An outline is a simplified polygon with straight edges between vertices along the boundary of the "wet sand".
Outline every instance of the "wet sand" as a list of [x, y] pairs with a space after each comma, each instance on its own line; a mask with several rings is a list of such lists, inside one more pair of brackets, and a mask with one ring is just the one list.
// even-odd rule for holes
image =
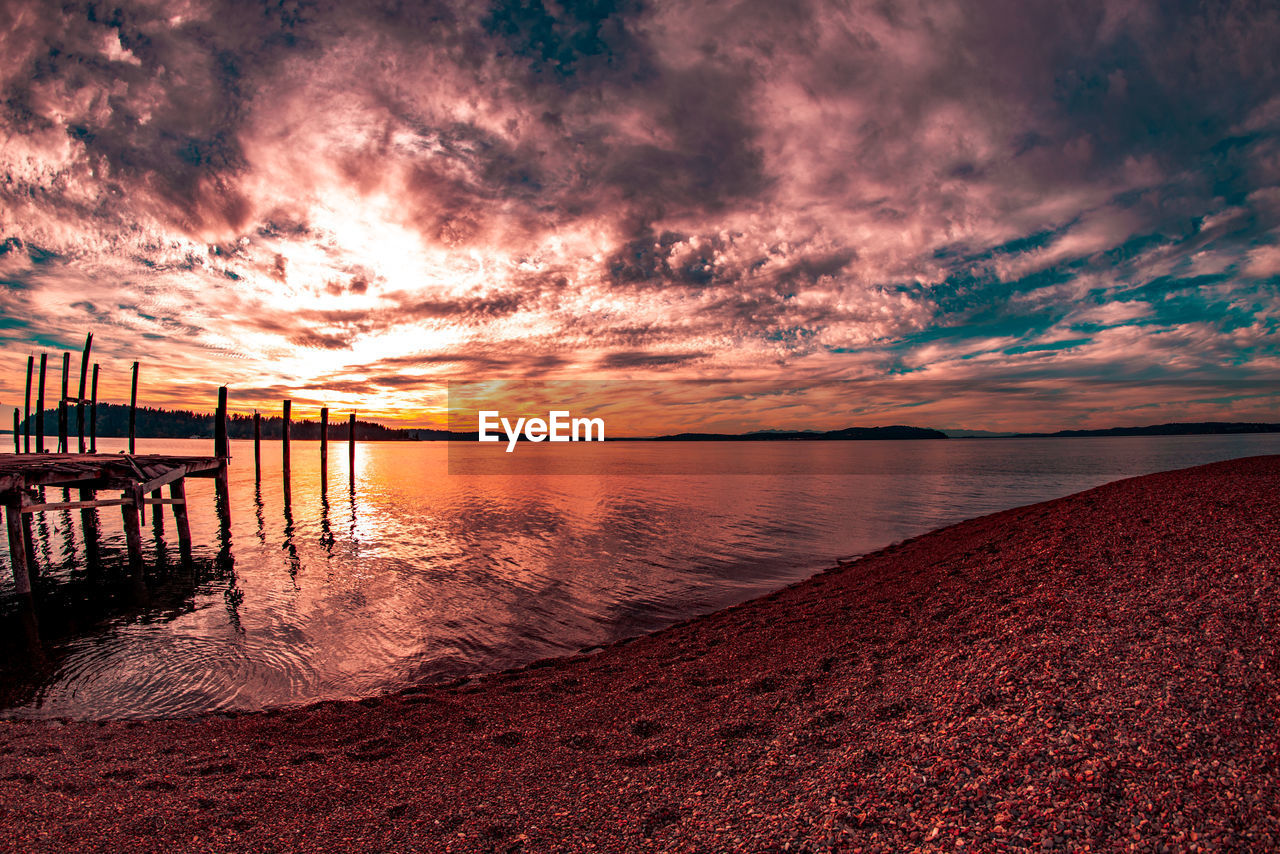
[[445, 686], [423, 687], [380, 699], [251, 714], [150, 722], [0, 722], [0, 851], [534, 851], [1277, 850], [1280, 832], [1280, 457], [1259, 457], [1127, 480], [1069, 497], [976, 519], [891, 547], [760, 599], [598, 652]]

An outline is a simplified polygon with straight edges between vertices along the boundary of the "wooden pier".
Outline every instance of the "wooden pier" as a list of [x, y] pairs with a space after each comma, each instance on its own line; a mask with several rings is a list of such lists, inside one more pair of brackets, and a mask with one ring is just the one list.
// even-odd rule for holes
[[[61, 394], [57, 399], [57, 453], [45, 451], [45, 422], [47, 354], [40, 353], [38, 374], [34, 354], [27, 357], [25, 391], [21, 409], [15, 406], [13, 416], [14, 454], [0, 455], [0, 502], [4, 505], [11, 562], [18, 594], [31, 594], [32, 579], [38, 576], [31, 517], [40, 512], [80, 510], [86, 553], [90, 565], [97, 561], [98, 508], [120, 507], [129, 560], [134, 567], [142, 564], [142, 532], [148, 504], [154, 506], [152, 523], [157, 537], [163, 534], [163, 505], [171, 505], [183, 560], [191, 558], [191, 541], [185, 491], [186, 477], [213, 478], [224, 549], [229, 548], [230, 521], [228, 389], [221, 386], [213, 420], [213, 456], [135, 455], [139, 361], [132, 362], [128, 414], [128, 453], [97, 454], [99, 364], [91, 362], [93, 334], [87, 334], [80, 362], [77, 396], [71, 396], [71, 352], [62, 353]], [[288, 515], [291, 474], [291, 400], [283, 400], [281, 429], [283, 490]], [[328, 479], [329, 407], [320, 408], [319, 430], [322, 501]], [[254, 481], [262, 483], [262, 418], [256, 410], [253, 415]], [[351, 412], [347, 423], [348, 454], [353, 494], [356, 463], [356, 414]], [[47, 501], [45, 489], [62, 489], [63, 501]], [[70, 425], [71, 407], [76, 407], [74, 434]], [[36, 387], [35, 412], [32, 408], [33, 383]], [[70, 500], [74, 489], [79, 500]], [[73, 438], [79, 452], [72, 451]], [[167, 485], [169, 498], [162, 496]]]
[[[163, 505], [171, 505], [183, 557], [190, 557], [191, 542], [184, 483], [186, 477], [208, 477], [225, 484], [228, 457], [75, 453], [17, 454], [0, 456], [0, 501], [4, 502], [10, 555], [17, 593], [30, 593], [32, 576], [37, 572], [31, 547], [31, 513], [81, 509], [87, 542], [95, 532], [96, 522], [92, 517], [92, 509], [113, 506], [120, 506], [130, 562], [139, 565], [142, 559], [142, 527], [146, 505], [159, 505], [154, 512], [160, 514]], [[76, 489], [80, 500], [52, 502], [40, 498], [44, 488]], [[98, 498], [101, 491], [119, 492], [119, 497]], [[168, 486], [169, 498], [159, 497], [159, 490]]]

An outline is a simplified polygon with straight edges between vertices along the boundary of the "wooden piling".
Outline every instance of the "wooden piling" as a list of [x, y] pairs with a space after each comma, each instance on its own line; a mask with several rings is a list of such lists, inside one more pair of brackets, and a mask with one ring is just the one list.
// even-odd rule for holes
[[59, 404], [59, 453], [69, 453], [67, 400], [69, 392], [70, 353], [64, 351], [63, 356], [61, 396]]
[[328, 407], [321, 407], [320, 455], [321, 473], [322, 483], [327, 482], [327, 463], [328, 441]]
[[20, 418], [20, 414], [18, 409], [15, 405], [13, 415], [13, 427], [14, 453], [18, 454], [22, 453], [21, 441]]
[[31, 593], [31, 584], [29, 570], [29, 557], [22, 531], [21, 506], [17, 501], [6, 504], [5, 509], [9, 549], [16, 592], [21, 595]]
[[227, 396], [228, 390], [226, 386], [219, 387], [217, 408], [215, 413], [214, 436], [214, 456], [221, 458], [229, 457], [227, 425]]
[[189, 559], [191, 555], [191, 537], [186, 500], [184, 479], [180, 478], [169, 484], [169, 491], [170, 497], [173, 501], [172, 508], [179, 541], [180, 554], [185, 559]]
[[45, 423], [44, 419], [47, 354], [42, 353], [40, 360], [40, 372], [38, 386], [37, 408], [36, 421], [37, 436], [36, 449], [37, 453], [44, 453]]
[[34, 355], [29, 355], [28, 360], [23, 415], [23, 453], [31, 453], [31, 421], [30, 417], [31, 395], [34, 367]]
[[[87, 560], [90, 566], [95, 566], [100, 562], [98, 543], [98, 521], [96, 509], [92, 506], [80, 507], [81, 522]], [[79, 500], [84, 503], [90, 504], [96, 501], [96, 490], [86, 487], [81, 487], [78, 491]]]
[[290, 478], [291, 467], [290, 466], [290, 433], [291, 411], [291, 401], [287, 399], [283, 401], [282, 436], [283, 477], [286, 485]]
[[97, 392], [99, 373], [99, 366], [96, 362], [93, 367], [91, 387], [90, 420], [90, 453], [96, 453], [97, 411]]
[[150, 492], [150, 497], [154, 504], [152, 513], [153, 519], [153, 532], [157, 540], [157, 545], [159, 545], [159, 539], [163, 534], [164, 530], [163, 513], [163, 497], [162, 490], [158, 488]]
[[349, 416], [348, 427], [349, 459], [349, 478], [350, 482], [354, 487], [354, 476], [356, 449], [355, 438], [356, 415], [353, 411]]
[[220, 463], [215, 480], [217, 499], [220, 515], [229, 511], [229, 494], [228, 465], [230, 457], [227, 427], [227, 387], [222, 385], [219, 389], [217, 409], [215, 415], [215, 434], [214, 438], [215, 456], [219, 458]]
[[141, 528], [140, 508], [143, 502], [142, 493], [139, 484], [134, 484], [125, 490], [122, 497], [124, 501], [121, 506], [122, 512], [122, 518], [128, 553], [131, 564], [140, 565], [142, 561]]
[[88, 332], [82, 355], [82, 360], [80, 369], [77, 402], [78, 453], [86, 453], [85, 407], [84, 403], [87, 393], [87, 374], [92, 344], [92, 334]]
[[139, 364], [136, 360], [132, 365], [131, 393], [128, 423], [128, 445], [130, 454], [135, 453], [136, 435], [136, 411]]
[[254, 444], [255, 483], [261, 483], [261, 421], [260, 414], [255, 410], [253, 418]]
[[[35, 542], [32, 525], [32, 514], [22, 512], [20, 521], [24, 545], [27, 558], [27, 567], [30, 578], [34, 580], [38, 577], [38, 565], [35, 560], [36, 553]], [[25, 495], [20, 499], [22, 507], [33, 503], [29, 497]]]

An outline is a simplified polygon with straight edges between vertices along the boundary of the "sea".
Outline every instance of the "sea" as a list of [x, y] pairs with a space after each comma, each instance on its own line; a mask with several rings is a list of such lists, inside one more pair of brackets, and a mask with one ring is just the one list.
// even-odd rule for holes
[[[218, 518], [210, 479], [187, 481], [194, 548], [190, 562], [180, 559], [173, 518], [147, 507], [143, 568], [129, 568], [118, 510], [100, 509], [98, 559], [88, 560], [78, 510], [38, 514], [33, 531], [41, 574], [32, 598], [16, 596], [6, 554], [0, 572], [0, 716], [13, 718], [130, 719], [294, 706], [321, 700], [369, 697], [426, 681], [451, 679], [591, 649], [765, 594], [846, 560], [968, 518], [1066, 495], [1126, 477], [1245, 456], [1280, 453], [1280, 434], [1245, 435], [810, 442], [621, 442], [520, 446], [509, 460], [473, 458], [474, 447], [444, 442], [358, 443], [352, 468], [345, 443], [333, 441], [323, 479], [318, 442], [292, 442], [290, 482], [283, 481], [280, 442], [262, 443], [261, 481], [255, 477], [253, 443], [232, 441], [229, 522]], [[139, 440], [138, 453], [212, 454], [210, 440]], [[124, 439], [99, 439], [99, 451], [123, 450]]]

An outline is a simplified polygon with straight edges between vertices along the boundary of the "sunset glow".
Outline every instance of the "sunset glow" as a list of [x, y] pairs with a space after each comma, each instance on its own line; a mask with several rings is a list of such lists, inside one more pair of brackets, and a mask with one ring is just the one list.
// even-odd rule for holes
[[[1167, 379], [1205, 384], [1203, 406], [1180, 394], [1136, 400], [1148, 413], [1093, 402], [1055, 417], [1064, 425], [1217, 417], [1274, 420], [1275, 397], [1240, 397], [1218, 381], [1268, 382], [1280, 376], [1280, 101], [1274, 97], [1280, 22], [1228, 5], [1173, 21], [1149, 4], [1092, 3], [981, 14], [954, 4], [846, 9], [828, 4], [603, 4], [593, 7], [438, 2], [396, 12], [360, 3], [237, 10], [212, 2], [126, 6], [106, 18], [94, 8], [17, 2], [1, 11], [0, 273], [3, 322], [0, 402], [21, 400], [27, 353], [74, 351], [94, 332], [105, 401], [126, 398], [129, 362], [141, 360], [144, 403], [209, 409], [216, 385], [230, 385], [233, 410], [273, 409], [290, 396], [303, 416], [322, 405], [401, 423], [442, 425], [446, 381], [493, 378], [748, 379], [783, 389], [839, 379], [1130, 381], [1136, 390]], [[1003, 426], [978, 400], [923, 409], [936, 426]], [[737, 420], [763, 427], [821, 427], [821, 407], [786, 425], [752, 411]]]

